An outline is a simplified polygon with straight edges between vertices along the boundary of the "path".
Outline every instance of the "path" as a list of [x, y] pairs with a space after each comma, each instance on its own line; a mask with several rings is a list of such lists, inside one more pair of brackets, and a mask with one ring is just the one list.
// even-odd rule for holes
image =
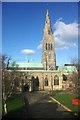
[[40, 91], [36, 92], [28, 93], [27, 96], [29, 103], [29, 107], [30, 105], [29, 109], [30, 117], [35, 118], [74, 118], [74, 116], [69, 112], [68, 112], [63, 108], [52, 100], [50, 99], [46, 92], [42, 91]]

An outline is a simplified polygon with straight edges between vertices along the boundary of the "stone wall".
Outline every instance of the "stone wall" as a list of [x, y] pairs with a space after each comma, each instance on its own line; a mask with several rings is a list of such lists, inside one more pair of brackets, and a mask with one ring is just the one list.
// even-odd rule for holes
[[[49, 72], [45, 71], [47, 72], [32, 72], [31, 75], [32, 76], [36, 79], [37, 76], [39, 80], [39, 90], [61, 90], [62, 88], [62, 81], [63, 77], [62, 79], [62, 73], [60, 72]], [[59, 78], [59, 85], [54, 85], [54, 77], [56, 74]], [[48, 80], [48, 84], [49, 85], [45, 86], [45, 82], [46, 78]]]

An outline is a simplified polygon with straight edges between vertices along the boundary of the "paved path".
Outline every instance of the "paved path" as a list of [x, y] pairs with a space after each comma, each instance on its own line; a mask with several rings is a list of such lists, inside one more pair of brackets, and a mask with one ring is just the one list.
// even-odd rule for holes
[[30, 117], [35, 118], [74, 118], [74, 116], [69, 112], [68, 112], [63, 108], [52, 100], [50, 99], [46, 92], [45, 92], [37, 91], [39, 92], [28, 93], [27, 96], [29, 103], [29, 107], [30, 105], [29, 109]]

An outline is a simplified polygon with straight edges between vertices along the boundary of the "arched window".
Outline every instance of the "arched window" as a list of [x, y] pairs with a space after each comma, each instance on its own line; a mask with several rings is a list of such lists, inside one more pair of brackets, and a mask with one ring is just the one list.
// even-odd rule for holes
[[50, 44], [48, 44], [48, 50], [50, 50]]
[[45, 79], [45, 86], [48, 86], [48, 79]]
[[38, 75], [35, 80], [36, 84], [36, 86], [39, 86], [39, 80]]
[[54, 85], [59, 85], [59, 78], [56, 74], [54, 77]]
[[47, 49], [47, 42], [46, 44], [46, 51]]
[[51, 51], [53, 49], [52, 46], [52, 42], [51, 45]]

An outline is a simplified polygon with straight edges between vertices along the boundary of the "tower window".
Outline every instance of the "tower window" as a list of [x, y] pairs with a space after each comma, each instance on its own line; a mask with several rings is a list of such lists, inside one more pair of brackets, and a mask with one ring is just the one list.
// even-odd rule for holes
[[51, 51], [52, 49], [52, 42], [51, 44]]
[[48, 50], [50, 50], [50, 44], [48, 44]]
[[47, 49], [47, 42], [46, 44], [46, 51]]

